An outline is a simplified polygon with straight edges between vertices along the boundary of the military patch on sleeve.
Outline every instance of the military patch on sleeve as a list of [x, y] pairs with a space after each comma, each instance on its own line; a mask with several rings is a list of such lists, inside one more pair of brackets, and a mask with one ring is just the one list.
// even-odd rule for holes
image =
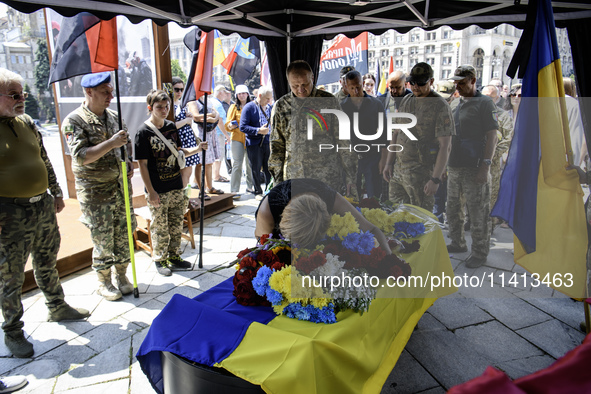
[[67, 142], [69, 143], [72, 141], [73, 137], [74, 130], [74, 126], [70, 124], [65, 124], [63, 127], [63, 133], [65, 137]]
[[499, 119], [499, 115], [498, 111], [492, 111], [492, 116], [496, 123], [497, 121], [497, 124]]

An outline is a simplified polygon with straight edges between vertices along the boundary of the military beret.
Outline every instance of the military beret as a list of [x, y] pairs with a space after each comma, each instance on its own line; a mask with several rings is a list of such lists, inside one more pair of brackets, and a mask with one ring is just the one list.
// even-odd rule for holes
[[81, 84], [82, 88], [93, 88], [98, 86], [104, 83], [111, 83], [111, 72], [101, 72], [99, 73], [87, 74], [82, 77]]

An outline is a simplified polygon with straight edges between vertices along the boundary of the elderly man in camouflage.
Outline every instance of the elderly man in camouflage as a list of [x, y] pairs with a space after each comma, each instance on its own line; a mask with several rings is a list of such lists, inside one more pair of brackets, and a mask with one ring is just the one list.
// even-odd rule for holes
[[[92, 268], [97, 272], [99, 283], [98, 294], [110, 301], [120, 299], [122, 295], [131, 293], [134, 289], [125, 275], [130, 259], [127, 231], [123, 183], [120, 164], [122, 146], [128, 166], [128, 178], [133, 174], [133, 167], [129, 159], [130, 145], [126, 126], [119, 130], [117, 113], [108, 108], [113, 97], [113, 88], [110, 82], [110, 72], [85, 75], [80, 83], [84, 89], [85, 101], [82, 105], [67, 116], [62, 125], [62, 129], [68, 140], [73, 157], [72, 166], [76, 181], [76, 193], [82, 212], [82, 221], [90, 230], [94, 247]], [[118, 288], [111, 283], [111, 267], [115, 268]]]
[[468, 251], [464, 233], [464, 216], [463, 212], [464, 202], [467, 206], [471, 222], [472, 241], [471, 254], [466, 261], [466, 268], [476, 268], [485, 264], [490, 248], [491, 223], [490, 216], [490, 170], [497, 140], [498, 121], [498, 111], [491, 98], [483, 95], [476, 88], [476, 72], [473, 66], [465, 65], [457, 68], [452, 78], [461, 97], [451, 103], [457, 135], [452, 142], [452, 149], [448, 165], [448, 194], [447, 217], [449, 225], [449, 236], [452, 242], [446, 249], [452, 253]]
[[[313, 140], [308, 140], [307, 131], [307, 114], [323, 109], [340, 110], [339, 104], [332, 94], [319, 90], [314, 86], [312, 69], [307, 62], [299, 60], [290, 63], [286, 72], [291, 91], [276, 101], [271, 118], [272, 130], [270, 138], [270, 144], [271, 152], [269, 162], [269, 169], [274, 178], [275, 184], [294, 178], [313, 178], [324, 182], [339, 192], [343, 192], [346, 184], [347, 194], [355, 193], [356, 156], [350, 151], [346, 149], [337, 151], [337, 125], [335, 115], [323, 114], [327, 126], [313, 123]], [[321, 146], [326, 149], [320, 151]]]
[[[25, 339], [23, 331], [21, 291], [25, 277], [24, 272], [26, 261], [31, 253], [36, 282], [46, 297], [46, 304], [49, 310], [48, 321], [76, 320], [86, 318], [90, 313], [86, 310], [73, 308], [66, 303], [56, 267], [56, 259], [60, 244], [60, 237], [56, 216], [64, 207], [62, 192], [57, 182], [53, 168], [48, 158], [39, 133], [30, 117], [24, 114], [24, 104], [27, 93], [23, 93], [23, 79], [13, 72], [0, 68], [0, 170], [0, 295], [4, 321], [3, 325], [5, 343], [14, 356], [20, 358], [31, 357], [34, 353], [33, 345]], [[51, 194], [46, 193], [49, 187]]]
[[[432, 89], [433, 81], [433, 71], [430, 65], [426, 63], [418, 63], [410, 71], [409, 82], [412, 87], [412, 94], [404, 97], [400, 103], [399, 112], [414, 114], [417, 119], [417, 125], [409, 130], [418, 141], [411, 140], [409, 136], [401, 132], [395, 132], [391, 144], [401, 144], [403, 149], [400, 153], [389, 152], [384, 172], [384, 179], [390, 181], [389, 199], [396, 203], [407, 203], [419, 206], [431, 212], [434, 204], [434, 196], [437, 191], [448, 160], [451, 149], [451, 140], [455, 130], [451, 109], [445, 100]], [[396, 159], [391, 182], [390, 180], [392, 163]]]

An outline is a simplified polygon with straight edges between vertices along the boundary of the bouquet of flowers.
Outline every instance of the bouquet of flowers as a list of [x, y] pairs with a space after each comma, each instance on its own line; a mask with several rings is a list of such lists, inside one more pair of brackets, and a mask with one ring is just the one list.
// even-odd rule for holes
[[[367, 220], [382, 230], [388, 238], [388, 243], [393, 252], [389, 256], [378, 244], [372, 232], [361, 231], [357, 222], [350, 212], [343, 215], [333, 215], [326, 237], [313, 249], [294, 248], [286, 239], [262, 237], [256, 247], [243, 250], [239, 253], [237, 271], [234, 280], [234, 294], [239, 304], [246, 305], [261, 305], [272, 306], [275, 312], [293, 318], [319, 323], [335, 323], [337, 312], [349, 309], [361, 313], [368, 310], [376, 294], [379, 278], [409, 276], [412, 268], [399, 255], [420, 250], [419, 240], [409, 240], [435, 228], [424, 213], [411, 207], [401, 205], [395, 208], [364, 200], [357, 207]], [[365, 282], [334, 286], [334, 278], [365, 278]]]

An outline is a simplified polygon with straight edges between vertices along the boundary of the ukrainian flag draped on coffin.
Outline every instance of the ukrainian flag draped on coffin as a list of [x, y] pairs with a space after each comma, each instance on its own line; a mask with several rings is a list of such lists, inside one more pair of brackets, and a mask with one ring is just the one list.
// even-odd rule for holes
[[[522, 36], [523, 41], [517, 49], [516, 56], [520, 56], [519, 50], [527, 50], [529, 54], [523, 78], [522, 97], [515, 125], [515, 133], [509, 153], [507, 164], [502, 176], [498, 200], [491, 214], [507, 221], [514, 231], [515, 237], [514, 261], [530, 272], [539, 274], [539, 280], [574, 298], [584, 298], [586, 275], [585, 260], [587, 245], [586, 226], [581, 187], [575, 170], [567, 171], [567, 152], [571, 150], [560, 60], [550, 0], [541, 0], [528, 5], [535, 8], [528, 13], [528, 21], [535, 17], [535, 24], [531, 23]], [[526, 45], [524, 37], [532, 38]], [[520, 66], [520, 74], [524, 66], [523, 62]]]

